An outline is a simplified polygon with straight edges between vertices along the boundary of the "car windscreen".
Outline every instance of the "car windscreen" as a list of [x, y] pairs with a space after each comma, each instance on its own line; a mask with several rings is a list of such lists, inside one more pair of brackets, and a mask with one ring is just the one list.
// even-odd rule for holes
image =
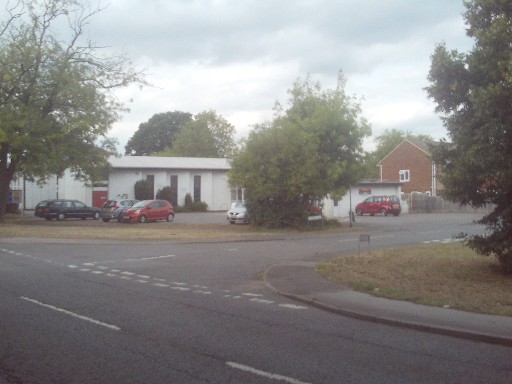
[[133, 205], [132, 208], [142, 208], [146, 206], [151, 202], [147, 200], [143, 200], [145, 201], [141, 201]]

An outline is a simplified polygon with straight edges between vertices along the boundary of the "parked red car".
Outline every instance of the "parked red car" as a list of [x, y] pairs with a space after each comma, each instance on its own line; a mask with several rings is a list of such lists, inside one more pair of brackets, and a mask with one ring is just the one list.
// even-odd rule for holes
[[400, 199], [396, 196], [371, 196], [366, 199], [362, 202], [356, 205], [355, 213], [360, 216], [364, 214], [369, 214], [371, 215], [380, 214], [383, 216], [390, 214], [397, 216], [400, 214], [401, 210]]
[[174, 219], [175, 214], [173, 206], [167, 200], [144, 200], [135, 204], [124, 212], [122, 216], [122, 222], [136, 222], [145, 223], [149, 221], [166, 220], [171, 223]]

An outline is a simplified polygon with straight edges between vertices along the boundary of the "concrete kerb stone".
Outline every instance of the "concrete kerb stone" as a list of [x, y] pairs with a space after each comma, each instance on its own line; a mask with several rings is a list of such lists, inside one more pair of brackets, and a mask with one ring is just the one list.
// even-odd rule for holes
[[[503, 346], [512, 347], [512, 333], [494, 334], [476, 329], [459, 328], [447, 325], [445, 319], [427, 318], [421, 318], [416, 314], [409, 316], [403, 312], [393, 313], [393, 309], [387, 309], [385, 316], [379, 307], [372, 308], [370, 304], [358, 306], [355, 302], [358, 298], [371, 298], [371, 302], [375, 303], [380, 302], [382, 306], [386, 306], [390, 303], [403, 303], [398, 301], [380, 298], [376, 298], [371, 295], [355, 292], [348, 288], [331, 283], [317, 275], [314, 269], [314, 263], [294, 263], [292, 264], [275, 264], [266, 269], [263, 274], [263, 278], [267, 287], [282, 296], [335, 314], [360, 320], [414, 330]], [[407, 302], [405, 306], [431, 308]], [[469, 316], [480, 316], [477, 314], [459, 312]], [[313, 285], [319, 285], [318, 290], [312, 290]], [[439, 308], [440, 312], [452, 311]], [[350, 295], [352, 300], [346, 300]]]

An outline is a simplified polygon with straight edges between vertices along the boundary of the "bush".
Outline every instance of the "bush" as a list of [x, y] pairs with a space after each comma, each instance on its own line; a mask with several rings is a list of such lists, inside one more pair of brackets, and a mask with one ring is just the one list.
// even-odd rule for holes
[[174, 203], [176, 200], [176, 198], [172, 192], [172, 190], [170, 186], [165, 186], [167, 187], [164, 187], [157, 192], [156, 197], [158, 199], [166, 200], [172, 204], [175, 205]]
[[139, 200], [146, 200], [153, 199], [153, 192], [150, 183], [146, 180], [140, 180], [135, 183], [134, 188], [135, 198]]
[[208, 205], [204, 202], [200, 201], [194, 202], [190, 194], [186, 194], [185, 199], [185, 205], [183, 206], [179, 206], [175, 207], [175, 211], [178, 213], [189, 212], [207, 212], [208, 210]]

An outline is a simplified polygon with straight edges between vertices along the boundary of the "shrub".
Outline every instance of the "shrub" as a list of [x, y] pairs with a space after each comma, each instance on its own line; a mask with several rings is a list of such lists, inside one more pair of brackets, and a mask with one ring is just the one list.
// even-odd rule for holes
[[161, 189], [157, 192], [156, 197], [158, 199], [166, 200], [172, 204], [175, 205], [176, 199], [174, 195], [170, 186], [166, 186]]
[[208, 211], [208, 205], [204, 202], [200, 201], [194, 202], [190, 194], [186, 194], [185, 198], [185, 202], [184, 206], [179, 206], [175, 207], [175, 211], [179, 213], [186, 212], [204, 212]]
[[153, 199], [153, 192], [150, 183], [146, 180], [140, 180], [135, 183], [134, 188], [135, 198], [139, 200], [146, 200]]

